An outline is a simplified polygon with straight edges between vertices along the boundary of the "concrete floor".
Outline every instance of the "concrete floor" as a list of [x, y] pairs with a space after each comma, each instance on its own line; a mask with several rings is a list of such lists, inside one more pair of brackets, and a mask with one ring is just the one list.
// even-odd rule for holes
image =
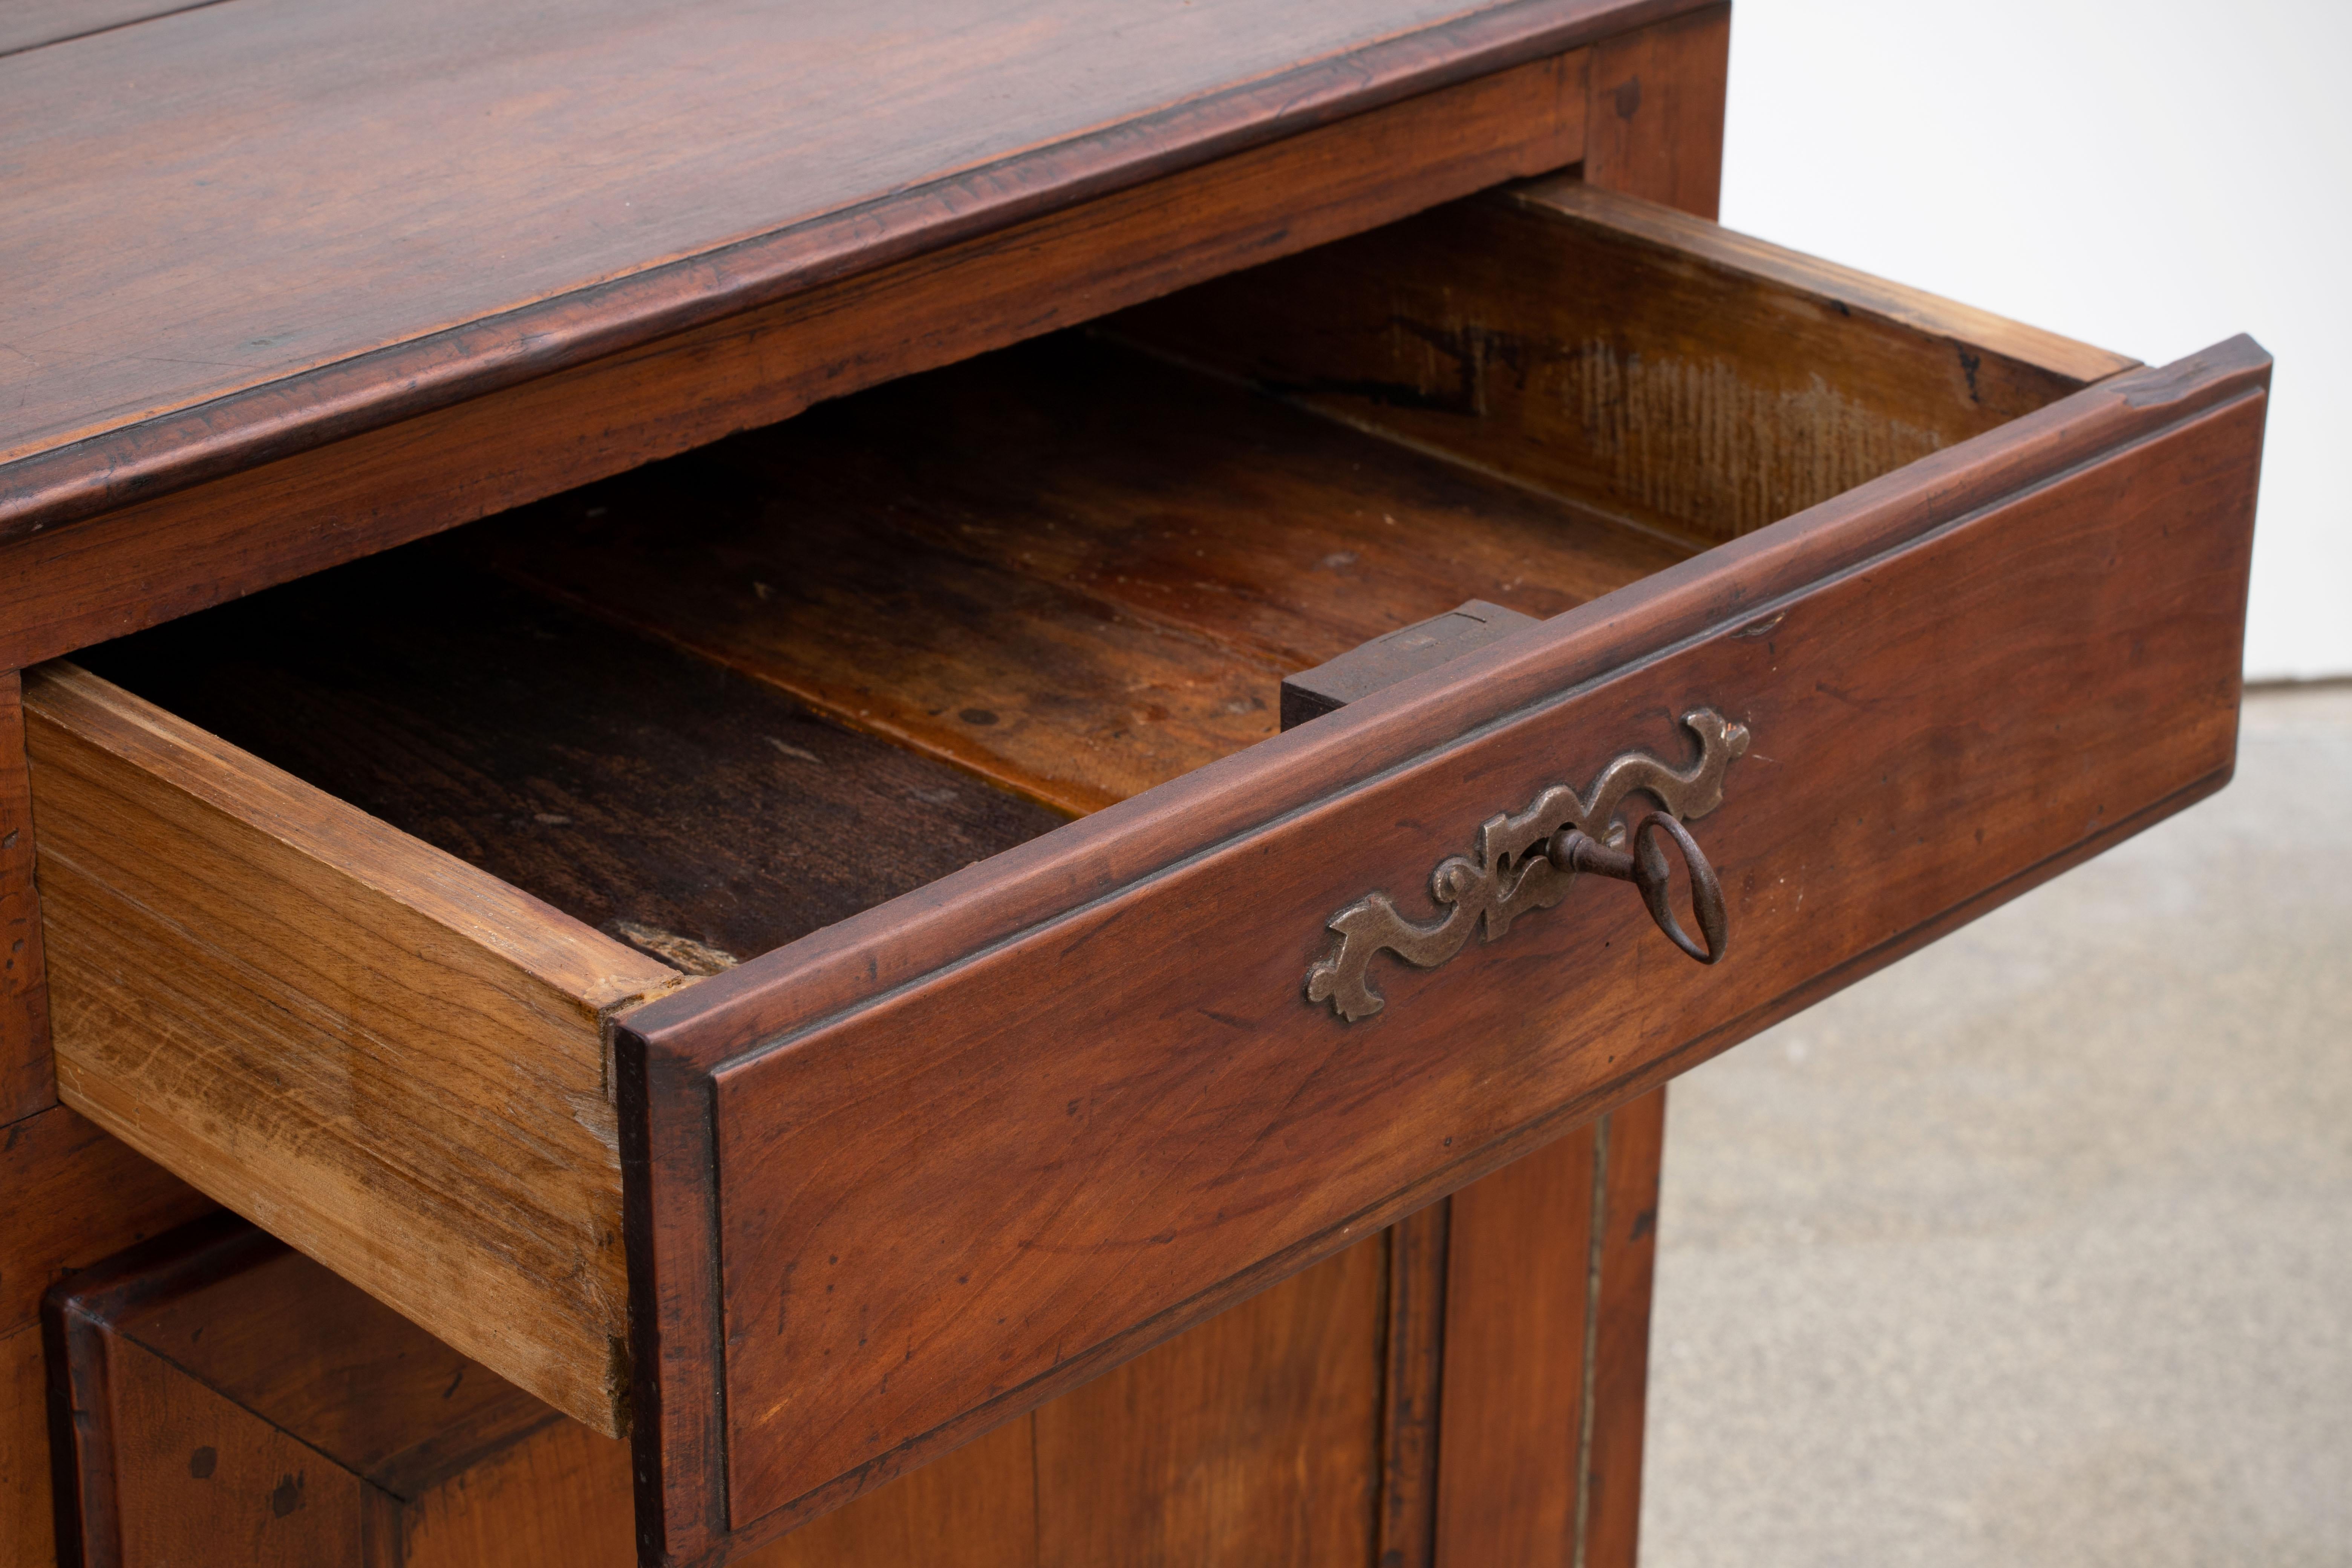
[[2248, 700], [2237, 781], [2226, 792], [1677, 1081], [1672, 1090], [1656, 1299], [1643, 1539], [1644, 1568], [1823, 1565], [2352, 1565], [2352, 689], [2257, 693]]

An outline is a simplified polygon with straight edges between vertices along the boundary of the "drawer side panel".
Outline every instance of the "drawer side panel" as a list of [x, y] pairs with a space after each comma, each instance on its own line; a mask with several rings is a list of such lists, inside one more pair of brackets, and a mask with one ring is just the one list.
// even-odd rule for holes
[[677, 983], [673, 972], [69, 666], [49, 666], [28, 678], [26, 703], [62, 1099], [184, 1180], [305, 1251], [503, 1375], [608, 1434], [625, 1426], [625, 1283], [616, 1142], [600, 1025], [612, 1007]]
[[1728, 231], [1697, 217], [1567, 176], [1481, 196], [1123, 313], [1111, 327], [1165, 352], [1250, 378], [1318, 411], [1465, 461], [1670, 536], [1713, 543], [1752, 531], [2043, 406], [2135, 362]]

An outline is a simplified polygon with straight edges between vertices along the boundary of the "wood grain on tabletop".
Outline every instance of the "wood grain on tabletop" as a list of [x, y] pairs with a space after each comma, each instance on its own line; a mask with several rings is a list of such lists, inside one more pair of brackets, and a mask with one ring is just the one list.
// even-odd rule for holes
[[0, 55], [31, 49], [206, 4], [217, 4], [220, 0], [16, 0], [0, 14]]
[[15, 349], [2, 390], [16, 411], [1, 457], [0, 528], [45, 526], [204, 473], [444, 405], [1213, 158], [1562, 51], [1643, 19], [1687, 8], [1687, 0], [1315, 1], [1272, 13], [1232, 0], [1181, 5], [958, 4], [923, 11], [843, 4], [751, 11], [704, 1], [650, 16], [618, 0], [590, 0], [553, 30], [521, 7], [435, 4], [390, 17], [366, 5], [241, 0], [0, 58], [0, 94], [41, 107], [19, 117], [9, 153], [31, 175], [12, 186], [0, 266], [34, 284], [11, 293], [0, 333]]
[[[621, 1037], [630, 1125], [648, 1067], [681, 1075], [835, 999], [833, 952], [883, 986], [930, 943], [967, 954], [988, 928], [1022, 918], [1055, 860], [1090, 860], [1083, 908], [815, 1027], [795, 1050], [754, 1057], [717, 1078], [716, 1170], [761, 1173], [724, 1193], [725, 1279], [666, 1277], [664, 1290], [721, 1289], [731, 1316], [777, 1323], [728, 1347], [730, 1493], [737, 1523], [823, 1507], [835, 1480], [887, 1456], [893, 1466], [1070, 1385], [1433, 1195], [1500, 1166], [1558, 1120], [1586, 1117], [1739, 1037], [1790, 993], [1871, 965], [1911, 931], [2096, 839], [2104, 826], [2171, 811], [2224, 777], [2233, 738], [2241, 595], [2268, 360], [2245, 343], [2099, 389], [1794, 521], [1757, 546], [1680, 567], [1419, 681], [1409, 704], [1376, 698], [1166, 788], [1145, 810], [1117, 807], [953, 879], [920, 909], [893, 911], [885, 943], [865, 916], [633, 1014]], [[1731, 777], [1732, 809], [1701, 831], [1731, 888], [1748, 962], [1653, 982], [1656, 940], [1611, 942], [1640, 912], [1596, 894], [1436, 971], [1385, 970], [1389, 1014], [1355, 1031], [1301, 1006], [1296, 992], [1331, 909], [1363, 891], [1365, 864], [1403, 879], [1463, 849], [1477, 822], [1558, 772], [1582, 779], [1627, 745], [1681, 754], [1666, 715], [1707, 701], [1755, 725], [1763, 741]], [[1510, 713], [1523, 682], [1578, 691], [1294, 816], [1269, 816], [1341, 760], [1353, 779], [1426, 723], [1458, 737], [1492, 705]], [[660, 1215], [694, 1129], [667, 1121], [635, 1227], [665, 1273], [701, 1244]], [[971, 1329], [1018, 1311], [1052, 1362]], [[1570, 994], [1521, 980], [1573, 962], [1588, 980]], [[1136, 1006], [1137, 966], [1183, 1005]], [[1713, 634], [1649, 658], [1689, 616]], [[1223, 843], [1222, 816], [1247, 811], [1267, 826]], [[786, 1314], [783, 1267], [821, 1257], [841, 1262], [793, 1279]], [[1198, 1016], [1225, 1023], [1224, 1049], [1202, 1050]], [[771, 1414], [787, 1384], [795, 1415], [786, 1442]], [[1903, 617], [1860, 614], [1863, 599], [1919, 606]], [[2089, 682], [2106, 695], [2092, 714], [2067, 697]], [[2079, 715], [2060, 735], [2038, 716], [2059, 707]], [[891, 1347], [887, 1378], [857, 1340]], [[1047, 1028], [1066, 1049], [1027, 1048]]]
[[[2134, 362], [1721, 230], [1701, 220], [1573, 180], [1554, 180], [1474, 199], [1122, 314], [1112, 330], [1282, 388], [1304, 404], [1461, 458], [1652, 530], [1707, 543], [1746, 533], [2043, 405]], [[1537, 277], [1574, 279], [1573, 287], [1528, 288]]]
[[54, 1042], [62, 1099], [115, 1134], [568, 1412], [609, 1432], [623, 1424], [625, 1316], [618, 1168], [600, 1025], [615, 1008], [680, 982], [674, 970], [74, 667], [52, 664], [26, 679], [27, 731], [39, 825]]
[[809, 405], [1129, 305], [1238, 266], [1335, 238], [1514, 177], [1572, 163], [1581, 149], [1585, 73], [1580, 51], [1443, 89], [808, 291], [599, 360], [148, 500], [149, 485], [108, 516], [0, 543], [0, 665], [26, 665], [795, 414]]
[[[1115, 126], [1140, 128], [1175, 106], [1450, 18], [1454, 0], [1382, 0], [1374, 10], [1322, 0], [1270, 16], [1234, 5], [932, 7], [919, 27], [898, 7], [836, 5], [770, 12], [692, 3], [655, 16], [614, 2], [574, 6], [562, 29], [519, 7], [440, 5], [392, 20], [366, 6], [247, 0], [103, 34], [0, 69], [19, 106], [41, 105], [19, 123], [7, 270], [17, 279], [0, 327], [15, 348], [5, 460], [801, 225], [924, 187]], [[256, 199], [279, 193], [307, 197], [257, 222]]]
[[0, 1125], [35, 1113], [55, 1103], [55, 1084], [49, 1052], [47, 1003], [39, 903], [35, 876], [36, 838], [25, 754], [20, 677], [11, 670], [0, 673]]
[[1074, 813], [1098, 809], [1274, 733], [1280, 677], [1475, 596], [1547, 616], [1673, 563], [1679, 550], [1579, 516], [1571, 508], [1134, 354], [1062, 337], [868, 393], [670, 465], [589, 489], [451, 542], [522, 582], [780, 687], [818, 708]]

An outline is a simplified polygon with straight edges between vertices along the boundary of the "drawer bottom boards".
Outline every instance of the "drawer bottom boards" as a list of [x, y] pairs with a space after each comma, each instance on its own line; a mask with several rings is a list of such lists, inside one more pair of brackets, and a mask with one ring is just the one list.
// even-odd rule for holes
[[[864, 393], [780, 426], [34, 671], [25, 689], [62, 1095], [84, 1113], [538, 1397], [609, 1433], [633, 1428], [647, 1551], [685, 1562], [755, 1545], [994, 1427], [1610, 1110], [1695, 1061], [2222, 783], [2233, 752], [2239, 634], [2268, 362], [2242, 340], [2159, 372], [1763, 247], [1665, 211], [1559, 180], [1471, 202], [1174, 297], [1109, 322]], [[1376, 895], [1428, 925], [1488, 820], [1587, 788], [1629, 752], [1681, 769], [1745, 730], [1689, 828], [1723, 876], [1732, 952], [1703, 969], [1666, 947], [1628, 889], [1584, 878], [1423, 969], [1380, 950], [1362, 972], [1379, 1012], [1314, 988], [1344, 911]], [[1542, 622], [1277, 736], [1279, 679], [1475, 597]], [[1498, 888], [1525, 858], [1473, 866]]]

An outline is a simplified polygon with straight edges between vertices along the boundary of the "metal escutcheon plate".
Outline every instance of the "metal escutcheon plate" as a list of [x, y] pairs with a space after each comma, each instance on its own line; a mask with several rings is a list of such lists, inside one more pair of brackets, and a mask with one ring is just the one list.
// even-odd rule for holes
[[1581, 796], [1564, 783], [1549, 785], [1521, 812], [1491, 817], [1478, 828], [1475, 856], [1446, 858], [1430, 874], [1431, 897], [1444, 911], [1433, 922], [1416, 922], [1399, 912], [1388, 894], [1375, 890], [1334, 914], [1327, 924], [1337, 940], [1306, 976], [1305, 994], [1310, 1005], [1326, 1002], [1350, 1023], [1373, 1016], [1386, 1005], [1368, 975], [1374, 956], [1386, 950], [1416, 967], [1435, 968], [1457, 954], [1478, 927], [1486, 942], [1500, 940], [1521, 914], [1559, 904], [1572, 886], [1574, 873], [1557, 866], [1543, 850], [1555, 836], [1572, 828], [1604, 845], [1621, 842], [1626, 830], [1612, 820], [1630, 795], [1646, 793], [1677, 823], [1703, 816], [1720, 805], [1725, 772], [1748, 746], [1748, 730], [1704, 707], [1683, 715], [1682, 723], [1700, 742], [1700, 757], [1680, 772], [1645, 752], [1629, 752], [1613, 759]]

